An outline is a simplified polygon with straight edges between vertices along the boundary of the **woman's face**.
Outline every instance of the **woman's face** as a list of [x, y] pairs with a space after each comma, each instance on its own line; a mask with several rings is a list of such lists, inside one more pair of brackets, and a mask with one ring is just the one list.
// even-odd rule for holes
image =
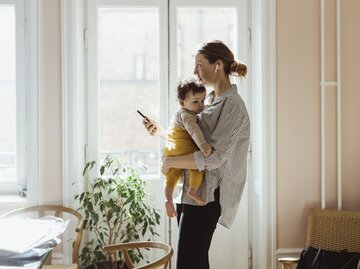
[[216, 76], [215, 75], [215, 68], [216, 64], [215, 63], [213, 64], [209, 63], [208, 59], [202, 54], [197, 54], [195, 57], [195, 62], [194, 75], [199, 79], [201, 83], [207, 85], [205, 84], [211, 85], [214, 81]]

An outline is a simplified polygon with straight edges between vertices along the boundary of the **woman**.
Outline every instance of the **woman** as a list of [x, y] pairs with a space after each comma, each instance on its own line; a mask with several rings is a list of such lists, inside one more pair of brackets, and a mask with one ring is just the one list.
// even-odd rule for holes
[[[177, 261], [177, 269], [209, 269], [208, 251], [217, 222], [229, 228], [234, 220], [246, 180], [247, 155], [250, 135], [250, 119], [244, 103], [238, 92], [236, 85], [230, 82], [230, 75], [245, 77], [247, 72], [247, 66], [235, 61], [233, 53], [222, 41], [212, 41], [201, 45], [195, 53], [195, 64], [194, 75], [205, 85], [210, 87], [214, 90], [207, 97], [207, 107], [199, 116], [199, 124], [206, 140], [210, 142], [213, 149], [212, 154], [206, 157], [199, 151], [186, 155], [163, 158], [162, 172], [166, 173], [170, 168], [187, 169], [197, 169], [205, 172], [205, 177], [199, 189], [199, 194], [206, 202], [205, 206], [200, 206], [186, 196], [188, 189], [188, 175], [185, 171], [183, 176], [184, 182], [177, 206], [179, 227], [179, 235]], [[143, 122], [149, 133], [155, 135], [162, 133], [160, 126], [149, 118]]]

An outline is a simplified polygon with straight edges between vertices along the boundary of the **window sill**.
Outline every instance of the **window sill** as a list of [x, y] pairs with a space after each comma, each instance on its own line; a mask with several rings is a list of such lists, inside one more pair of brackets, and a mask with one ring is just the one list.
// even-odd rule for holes
[[18, 197], [20, 196], [16, 194], [10, 195], [12, 194], [0, 194], [0, 204], [5, 203], [26, 203], [26, 198]]
[[11, 195], [7, 194], [2, 195], [1, 193], [0, 198], [0, 215], [5, 212], [16, 208], [23, 207], [27, 205], [27, 201], [26, 198], [19, 197], [18, 195]]

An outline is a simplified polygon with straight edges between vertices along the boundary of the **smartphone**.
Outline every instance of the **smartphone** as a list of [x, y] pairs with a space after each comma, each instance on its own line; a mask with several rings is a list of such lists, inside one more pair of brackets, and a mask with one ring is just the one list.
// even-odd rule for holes
[[148, 118], [142, 113], [138, 110], [137, 111], [147, 122], [148, 120]]

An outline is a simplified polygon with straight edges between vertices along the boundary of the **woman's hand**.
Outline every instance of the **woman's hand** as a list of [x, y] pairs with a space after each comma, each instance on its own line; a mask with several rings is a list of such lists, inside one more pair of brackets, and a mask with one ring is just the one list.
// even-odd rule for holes
[[162, 133], [163, 131], [159, 124], [153, 120], [147, 117], [143, 119], [143, 123], [149, 134], [153, 136], [158, 136], [158, 135], [162, 136]]
[[169, 162], [169, 157], [164, 157], [163, 155], [162, 159], [161, 168], [161, 172], [165, 175], [169, 172], [170, 168], [171, 168]]
[[164, 175], [168, 173], [168, 172], [171, 168], [184, 169], [197, 169], [193, 157], [193, 153], [188, 153], [190, 154], [175, 156], [169, 156], [167, 157], [163, 156], [162, 161], [161, 167], [161, 171]]

